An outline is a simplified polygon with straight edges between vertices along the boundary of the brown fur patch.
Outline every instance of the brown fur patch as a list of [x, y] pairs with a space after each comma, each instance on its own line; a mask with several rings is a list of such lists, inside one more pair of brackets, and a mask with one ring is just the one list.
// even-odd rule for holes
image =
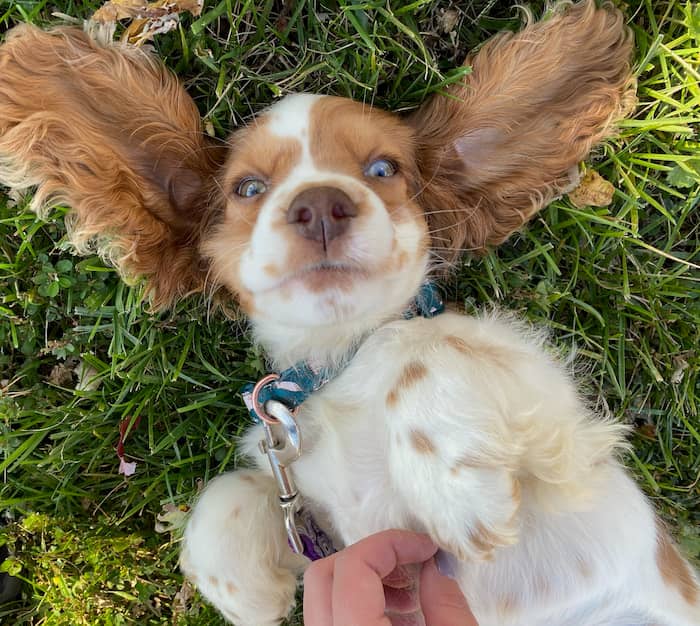
[[570, 184], [569, 170], [585, 159], [593, 146], [612, 133], [614, 120], [629, 112], [622, 109], [632, 83], [631, 66], [632, 38], [622, 13], [609, 5], [598, 10], [594, 0], [575, 3], [558, 2], [548, 19], [527, 25], [520, 33], [500, 33], [464, 61], [472, 70], [462, 83], [448, 89], [448, 94], [435, 96], [409, 118], [417, 133], [419, 170], [424, 182], [419, 199], [426, 212], [436, 253], [447, 261], [456, 261], [464, 250], [479, 250], [499, 244]]
[[421, 454], [434, 454], [436, 451], [436, 447], [434, 443], [423, 431], [417, 430], [412, 430], [410, 433], [410, 438], [411, 444], [415, 451]]
[[230, 581], [226, 581], [225, 586], [226, 592], [230, 595], [231, 595], [235, 594], [238, 590], [234, 583]]
[[700, 591], [689, 564], [684, 560], [661, 522], [657, 520], [657, 541], [656, 562], [662, 577], [665, 583], [677, 589], [687, 603], [692, 605], [697, 604]]
[[412, 361], [405, 365], [394, 387], [388, 393], [386, 399], [387, 406], [392, 407], [396, 405], [402, 391], [410, 388], [428, 376], [428, 371], [425, 365], [418, 361]]
[[[275, 137], [265, 128], [264, 117], [261, 122], [236, 133], [230, 141], [233, 155], [228, 164], [221, 185], [227, 192], [227, 206], [222, 219], [214, 228], [202, 247], [203, 253], [210, 259], [212, 266], [212, 280], [225, 286], [232, 292], [238, 295], [241, 308], [249, 315], [256, 311], [254, 295], [240, 283], [239, 268], [241, 257], [247, 249], [257, 220], [257, 214], [267, 194], [260, 194], [251, 198], [243, 198], [236, 195], [235, 190], [243, 177], [252, 176], [265, 180], [270, 186], [283, 182], [301, 156], [301, 146], [295, 139]], [[281, 271], [275, 266], [265, 266], [268, 272]], [[284, 211], [281, 207], [280, 215], [283, 220]]]
[[41, 207], [57, 199], [73, 208], [67, 221], [71, 239], [79, 252], [91, 252], [93, 240], [123, 275], [144, 277], [154, 308], [166, 307], [186, 294], [204, 290], [208, 266], [197, 250], [204, 233], [224, 203], [214, 179], [227, 152], [218, 144], [211, 144], [203, 135], [199, 111], [174, 75], [144, 50], [119, 46], [100, 46], [78, 28], [57, 28], [46, 32], [25, 23], [9, 32], [0, 50], [0, 157], [12, 156], [13, 168], [6, 181], [11, 186], [21, 186], [23, 177], [38, 185], [35, 201]]
[[218, 587], [219, 583], [219, 579], [214, 576], [209, 576], [207, 579], [210, 584], [214, 587]]
[[509, 369], [513, 356], [512, 352], [505, 348], [491, 343], [481, 342], [468, 342], [461, 338], [453, 335], [448, 335], [443, 339], [450, 347], [471, 359], [477, 359], [486, 360], [504, 369]]
[[512, 479], [511, 493], [511, 497], [516, 507], [516, 508], [520, 506], [521, 502], [521, 490], [522, 492], [521, 482], [517, 478], [513, 477]]
[[469, 540], [474, 547], [485, 555], [490, 555], [495, 547], [500, 543], [496, 535], [486, 528], [482, 522], [477, 521], [473, 528], [469, 529]]

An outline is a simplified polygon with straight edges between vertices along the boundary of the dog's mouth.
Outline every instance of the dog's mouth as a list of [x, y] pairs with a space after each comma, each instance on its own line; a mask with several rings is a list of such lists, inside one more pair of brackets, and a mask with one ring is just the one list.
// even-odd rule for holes
[[289, 273], [280, 280], [272, 289], [280, 289], [297, 284], [303, 285], [312, 292], [318, 292], [334, 288], [345, 290], [351, 288], [357, 281], [369, 278], [370, 274], [367, 269], [357, 265], [339, 262], [324, 261], [316, 263], [309, 264]]

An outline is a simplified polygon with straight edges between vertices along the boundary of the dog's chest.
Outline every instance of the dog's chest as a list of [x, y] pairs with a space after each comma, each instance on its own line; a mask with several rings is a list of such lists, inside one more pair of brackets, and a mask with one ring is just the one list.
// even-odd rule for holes
[[387, 423], [386, 396], [399, 375], [402, 361], [396, 349], [411, 341], [410, 328], [416, 325], [412, 322], [400, 322], [372, 336], [339, 376], [305, 402], [298, 415], [303, 441], [303, 455], [292, 467], [301, 494], [320, 519], [329, 521], [343, 543], [350, 543], [385, 528], [412, 525], [410, 511], [396, 498], [391, 485], [388, 460], [390, 441]]

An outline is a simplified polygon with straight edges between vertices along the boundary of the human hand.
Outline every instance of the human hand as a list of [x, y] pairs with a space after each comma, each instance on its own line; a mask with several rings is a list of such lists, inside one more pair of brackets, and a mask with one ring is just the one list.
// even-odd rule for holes
[[[428, 536], [407, 531], [389, 530], [369, 537], [329, 557], [315, 562], [307, 569], [304, 579], [304, 626], [396, 626], [400, 625], [455, 626], [478, 626], [458, 586], [454, 581], [439, 574], [433, 557], [438, 549]], [[411, 593], [416, 581], [409, 573], [412, 569], [420, 572], [419, 597]], [[419, 615], [418, 610], [422, 611], [425, 622]]]

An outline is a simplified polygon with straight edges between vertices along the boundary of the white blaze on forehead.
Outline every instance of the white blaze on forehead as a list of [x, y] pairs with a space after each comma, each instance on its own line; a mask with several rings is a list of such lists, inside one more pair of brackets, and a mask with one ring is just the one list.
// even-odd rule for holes
[[302, 149], [302, 161], [311, 161], [309, 138], [309, 132], [311, 121], [311, 109], [317, 101], [326, 96], [310, 94], [295, 94], [286, 97], [270, 108], [267, 114], [267, 128], [270, 133], [281, 138], [294, 138], [300, 142]]

